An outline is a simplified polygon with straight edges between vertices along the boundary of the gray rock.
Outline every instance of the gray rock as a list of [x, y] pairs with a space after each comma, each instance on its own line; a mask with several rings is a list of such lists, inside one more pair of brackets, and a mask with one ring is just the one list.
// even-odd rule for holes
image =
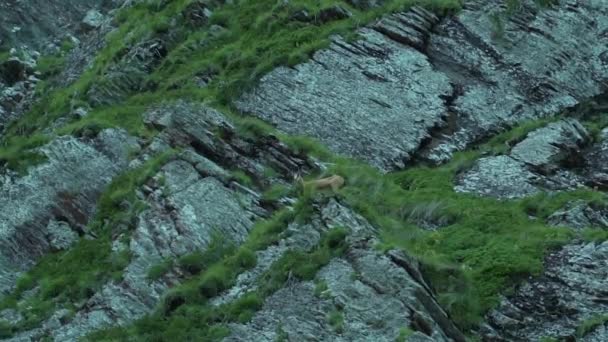
[[[78, 32], [80, 22], [88, 11], [92, 8], [98, 8], [103, 11], [118, 7], [125, 0], [83, 0], [79, 1], [63, 0], [48, 1], [40, 0], [32, 0], [30, 1], [3, 1], [0, 5], [0, 39], [10, 46], [18, 46], [25, 45], [35, 48], [41, 48], [54, 38], [62, 38], [68, 33], [74, 34]], [[14, 27], [20, 27], [16, 31]]]
[[608, 139], [604, 139], [595, 145], [588, 151], [584, 155], [585, 163], [586, 165], [584, 174], [588, 185], [604, 190], [608, 188]]
[[157, 67], [167, 54], [166, 43], [159, 39], [151, 39], [151, 40], [140, 42], [134, 46], [116, 63], [112, 63], [108, 69], [91, 87], [86, 94], [89, 103], [94, 106], [109, 105], [115, 104], [125, 99], [131, 94], [142, 89], [143, 83], [147, 76]]
[[590, 137], [585, 128], [576, 120], [572, 119], [568, 119], [553, 123], [529, 133], [527, 137], [522, 141], [514, 146], [510, 154], [513, 158], [525, 163], [534, 170], [543, 174], [549, 174], [555, 172], [560, 166], [567, 165], [582, 164], [582, 160], [576, 160], [580, 158], [581, 149], [590, 141]]
[[584, 201], [574, 201], [567, 204], [565, 208], [554, 213], [547, 219], [549, 224], [555, 226], [564, 226], [579, 230], [592, 227], [608, 228], [608, 210], [605, 208], [592, 206]]
[[327, 203], [318, 203], [314, 204], [315, 213], [308, 224], [291, 223], [287, 228], [282, 239], [276, 244], [256, 253], [257, 263], [254, 268], [239, 275], [234, 286], [219, 296], [211, 300], [212, 304], [218, 306], [235, 300], [250, 291], [257, 289], [257, 279], [288, 251], [309, 251], [319, 244], [321, 234], [333, 228], [340, 227], [346, 228], [355, 236], [369, 236], [377, 231], [363, 217], [334, 199], [330, 199]]
[[[51, 250], [53, 241], [63, 244], [70, 239], [69, 234], [58, 239], [48, 229], [53, 227], [52, 220], [59, 220], [67, 223], [76, 230], [83, 231], [95, 208], [96, 199], [115, 175], [126, 168], [129, 147], [116, 137], [126, 137], [126, 132], [117, 132], [110, 134], [102, 134], [92, 142], [76, 139], [72, 137], [60, 137], [40, 149], [41, 153], [47, 157], [48, 161], [31, 169], [28, 175], [21, 177], [8, 177], [0, 186], [0, 293], [11, 289], [18, 274], [31, 266], [39, 257]], [[123, 152], [108, 155], [92, 146], [97, 144], [115, 146], [116, 152]], [[47, 238], [50, 233], [51, 240]]]
[[335, 5], [322, 9], [318, 14], [318, 20], [322, 23], [326, 23], [332, 21], [339, 20], [351, 17], [353, 14], [341, 6]]
[[63, 250], [67, 249], [73, 245], [78, 239], [78, 234], [72, 229], [68, 223], [52, 220], [47, 227], [47, 238], [49, 241], [51, 248], [55, 250]]
[[96, 9], [92, 9], [88, 11], [87, 12], [80, 25], [84, 28], [82, 29], [89, 31], [89, 30], [93, 30], [98, 28], [102, 25], [105, 18], [103, 14], [97, 10]]
[[525, 197], [539, 192], [538, 186], [534, 185], [538, 182], [540, 177], [528, 170], [523, 163], [516, 160], [508, 156], [491, 157], [481, 158], [472, 169], [459, 176], [454, 189], [458, 192], [465, 192], [474, 193], [480, 195], [508, 199]]
[[[329, 49], [315, 53], [311, 61], [292, 68], [280, 67], [261, 79], [260, 87], [235, 102], [240, 110], [251, 113], [276, 125], [280, 129], [291, 134], [305, 134], [318, 139], [335, 152], [365, 160], [381, 169], [386, 170], [403, 167], [411, 155], [429, 135], [427, 131], [439, 123], [445, 113], [443, 97], [449, 96], [453, 91], [446, 76], [434, 70], [425, 55], [415, 49], [389, 38], [375, 29], [366, 28], [358, 32], [364, 39], [350, 44], [337, 37]], [[402, 21], [409, 20], [412, 27], [430, 28], [438, 19], [432, 16], [428, 19], [411, 15], [402, 15]], [[424, 39], [425, 33], [418, 33], [420, 41]]]
[[[403, 327], [416, 327], [419, 341], [464, 341], [464, 336], [453, 326], [427, 289], [420, 284], [403, 268], [388, 257], [377, 252], [370, 248], [374, 241], [355, 240], [346, 257], [333, 260], [318, 272], [317, 279], [326, 283], [328, 288], [322, 296], [315, 296], [315, 284], [309, 281], [301, 282], [289, 282], [281, 289], [266, 299], [262, 309], [256, 313], [251, 322], [244, 324], [230, 324], [232, 334], [223, 341], [275, 341], [280, 330], [289, 340], [340, 341], [394, 341]], [[330, 323], [327, 316], [339, 309], [344, 320], [342, 330], [338, 332]]]
[[554, 115], [584, 99], [605, 92], [608, 75], [607, 60], [601, 56], [608, 55], [606, 43], [608, 39], [603, 33], [608, 22], [608, 10], [603, 2], [578, 0], [564, 2], [541, 10], [535, 2], [530, 0], [521, 1], [520, 9], [510, 16], [502, 19], [505, 35], [499, 39], [494, 38], [496, 30], [492, 22], [494, 13], [503, 11], [503, 1], [471, 0], [455, 18], [443, 21], [436, 29], [437, 34], [431, 35], [426, 51], [433, 65], [450, 77], [451, 82], [461, 87], [461, 92], [451, 102], [449, 109], [453, 116], [454, 127], [448, 125], [436, 134], [436, 139], [421, 154], [430, 160], [438, 162], [449, 160], [452, 151], [464, 149], [469, 144], [524, 120]]
[[[315, 53], [311, 61], [292, 68], [279, 68], [264, 77], [257, 88], [236, 101], [237, 108], [273, 123], [281, 130], [291, 134], [308, 135], [321, 141], [335, 152], [367, 161], [384, 170], [402, 168], [413, 155], [437, 163], [449, 160], [454, 152], [521, 121], [553, 115], [576, 104], [582, 99], [603, 93], [608, 78], [606, 37], [603, 33], [608, 22], [608, 9], [600, 3], [578, 0], [541, 10], [532, 1], [525, 0], [520, 10], [505, 21], [506, 33], [502, 40], [493, 39], [492, 13], [502, 10], [502, 1], [470, 0], [459, 15], [440, 21], [430, 13], [419, 8], [389, 16], [359, 31], [362, 40], [351, 44], [335, 38], [329, 49]], [[354, 5], [365, 7], [375, 6], [375, 2], [357, 1]]]
[[[547, 337], [564, 339], [573, 337], [577, 327], [587, 320], [608, 312], [608, 300], [605, 280], [608, 275], [608, 241], [600, 243], [571, 244], [552, 254], [546, 259], [546, 269], [540, 277], [531, 279], [517, 289], [513, 295], [503, 299], [500, 305], [488, 315], [488, 320], [494, 331], [507, 341], [519, 340], [534, 341]], [[584, 341], [604, 340], [607, 335], [604, 328], [600, 327]]]
[[[163, 294], [178, 281], [175, 274], [170, 273], [157, 280], [148, 279], [147, 275], [150, 268], [168, 258], [177, 258], [185, 254], [206, 249], [215, 234], [225, 239], [240, 244], [246, 238], [256, 216], [254, 206], [243, 207], [241, 203], [253, 203], [242, 199], [243, 195], [230, 190], [212, 177], [203, 177], [186, 161], [174, 161], [164, 166], [156, 179], [164, 179], [162, 191], [153, 191], [148, 200], [150, 207], [139, 215], [137, 226], [130, 240], [129, 251], [132, 256], [121, 281], [116, 283], [109, 282], [82, 307], [70, 321], [54, 327], [50, 326], [52, 319], [44, 323], [43, 327], [51, 331], [54, 340], [59, 341], [75, 340], [95, 330], [112, 326], [126, 324], [135, 320], [152, 311], [159, 302]], [[32, 330], [21, 336], [31, 336]]]

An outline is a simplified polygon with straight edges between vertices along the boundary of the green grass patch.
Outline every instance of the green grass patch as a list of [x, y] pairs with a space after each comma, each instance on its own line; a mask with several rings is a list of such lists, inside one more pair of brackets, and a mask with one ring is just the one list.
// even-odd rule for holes
[[329, 313], [327, 318], [329, 323], [332, 327], [336, 333], [340, 334], [343, 332], [344, 328], [344, 316], [341, 310], [335, 309]]
[[42, 135], [27, 136], [29, 137], [17, 136], [4, 140], [0, 146], [0, 163], [7, 167], [20, 173], [21, 174], [25, 174], [29, 168], [38, 164], [46, 160], [44, 156], [33, 150], [49, 142], [49, 137]]
[[597, 315], [586, 320], [580, 323], [576, 330], [576, 335], [578, 338], [582, 338], [592, 332], [600, 326], [608, 323], [608, 313], [603, 315]]
[[174, 260], [170, 258], [168, 258], [153, 266], [148, 270], [148, 274], [147, 275], [148, 279], [153, 280], [158, 280], [172, 269], [174, 265]]
[[608, 230], [599, 228], [588, 228], [588, 229], [583, 230], [582, 235], [585, 240], [585, 241], [592, 242], [603, 242], [607, 240], [608, 240]]

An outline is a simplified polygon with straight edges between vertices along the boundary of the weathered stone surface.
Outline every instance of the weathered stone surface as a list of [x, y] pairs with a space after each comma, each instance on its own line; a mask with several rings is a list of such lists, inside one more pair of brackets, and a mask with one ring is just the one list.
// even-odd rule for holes
[[531, 132], [525, 139], [514, 146], [508, 156], [504, 155], [484, 158], [480, 159], [472, 169], [459, 176], [455, 190], [463, 192], [471, 192], [483, 195], [504, 198], [521, 198], [535, 193], [541, 189], [546, 190], [557, 190], [572, 189], [582, 186], [584, 182], [584, 177], [568, 169], [580, 169], [584, 162], [582, 155], [583, 149], [591, 140], [585, 129], [577, 120], [569, 119], [552, 123]]
[[501, 198], [519, 198], [531, 195], [537, 193], [539, 190], [535, 184], [539, 180], [538, 176], [526, 169], [524, 164], [508, 156], [498, 156], [494, 157], [488, 157], [479, 159], [474, 167], [459, 177], [455, 190], [459, 192], [468, 192], [475, 193], [479, 195], [496, 197]]
[[87, 92], [88, 102], [94, 106], [105, 105], [110, 105], [123, 100], [135, 91], [142, 90], [142, 84], [146, 77], [154, 70], [167, 54], [165, 42], [159, 39], [153, 39], [141, 42], [132, 48], [117, 62], [112, 64], [105, 73]]
[[[129, 148], [136, 146], [136, 142], [128, 139], [125, 132], [116, 131], [101, 134], [91, 142], [68, 137], [58, 138], [40, 149], [49, 161], [31, 169], [25, 177], [5, 176], [0, 185], [0, 293], [10, 289], [19, 273], [27, 269], [41, 256], [50, 251], [57, 242], [53, 234], [51, 221], [57, 220], [67, 223], [75, 230], [82, 232], [95, 208], [96, 199], [104, 188], [118, 172], [126, 168]], [[92, 146], [111, 146], [115, 149], [113, 155]]]
[[49, 241], [51, 248], [55, 250], [64, 250], [69, 248], [72, 244], [78, 240], [78, 234], [70, 227], [68, 223], [59, 221], [51, 220], [47, 227], [47, 238]]
[[554, 213], [548, 218], [548, 223], [554, 226], [564, 226], [579, 230], [582, 229], [592, 227], [608, 228], [608, 209], [603, 207], [597, 207], [584, 201], [574, 201], [567, 204], [565, 208]]
[[580, 154], [583, 147], [590, 141], [590, 137], [585, 128], [576, 120], [571, 119], [551, 123], [544, 127], [531, 132], [524, 140], [513, 147], [510, 154], [513, 158], [523, 162], [536, 171], [545, 174], [551, 173], [564, 164], [567, 165], [580, 165], [582, 159]]
[[587, 185], [600, 188], [604, 190], [608, 188], [608, 139], [604, 134], [603, 139], [584, 154], [585, 164], [586, 165], [584, 173], [587, 180]]
[[131, 262], [126, 269], [121, 283], [107, 283], [101, 291], [92, 297], [82, 310], [78, 312], [70, 322], [54, 329], [53, 334], [56, 341], [74, 340], [100, 328], [129, 323], [153, 310], [164, 293], [178, 282], [176, 275], [171, 272], [158, 280], [147, 279], [149, 269], [166, 259], [176, 258], [185, 254], [206, 249], [215, 234], [229, 241], [239, 244], [246, 238], [256, 216], [254, 200], [227, 188], [214, 178], [201, 176], [188, 162], [178, 160], [167, 164], [156, 178], [165, 180], [163, 189], [156, 188], [147, 200], [151, 207], [139, 215], [137, 227], [131, 238], [129, 249], [132, 256]]
[[[446, 76], [435, 71], [424, 54], [398, 42], [373, 29], [366, 28], [359, 32], [364, 39], [350, 44], [337, 37], [328, 50], [317, 52], [310, 62], [291, 68], [281, 67], [264, 77], [256, 90], [237, 101], [239, 109], [256, 115], [276, 125], [282, 130], [292, 134], [305, 134], [317, 138], [334, 151], [363, 159], [384, 170], [403, 167], [406, 161], [428, 135], [427, 131], [437, 124], [444, 114], [444, 98], [449, 96], [453, 90]], [[411, 15], [402, 15], [414, 26], [429, 29], [437, 17], [424, 18]], [[426, 33], [419, 33], [422, 40]]]
[[102, 13], [97, 10], [93, 9], [88, 11], [87, 12], [81, 23], [82, 27], [86, 30], [91, 30], [99, 28], [103, 23], [104, 19], [104, 17]]
[[608, 26], [608, 9], [602, 1], [562, 1], [559, 5], [541, 9], [534, 1], [522, 1], [522, 5], [513, 15], [503, 18], [504, 36], [495, 40], [496, 26], [491, 23], [493, 14], [501, 11], [502, 1], [469, 0], [463, 11], [451, 20], [446, 20], [436, 27], [437, 34], [431, 35], [427, 48], [428, 56], [435, 67], [450, 77], [451, 82], [461, 88], [461, 94], [454, 99], [449, 107], [454, 119], [455, 126], [446, 128], [423, 154], [427, 158], [439, 163], [451, 157], [451, 151], [460, 150], [475, 141], [523, 120], [557, 114], [561, 110], [572, 106], [587, 98], [605, 92], [608, 72], [606, 56], [608, 38], [604, 33]]
[[26, 1], [11, 0], [0, 3], [0, 45], [4, 43], [10, 46], [16, 46], [27, 45], [34, 48], [41, 48], [51, 39], [57, 37], [63, 37], [68, 33], [77, 33], [78, 25], [85, 15], [85, 13], [93, 8], [106, 9], [115, 8], [126, 1], [122, 0], [81, 0], [77, 1], [65, 0], [56, 0], [52, 1], [42, 0], [34, 0]]
[[[551, 254], [546, 260], [546, 270], [542, 276], [530, 280], [518, 288], [514, 295], [504, 298], [499, 307], [488, 315], [488, 321], [500, 338], [493, 341], [537, 341], [544, 337], [551, 337], [563, 339], [572, 339], [575, 335], [576, 328], [586, 320], [608, 312], [608, 299], [606, 291], [606, 277], [608, 277], [608, 241], [601, 243], [580, 243], [569, 245], [558, 251]], [[601, 324], [585, 341], [604, 340], [608, 337], [606, 329]]]
[[[608, 74], [607, 43], [608, 9], [599, 2], [572, 1], [540, 10], [533, 1], [526, 1], [505, 23], [505, 36], [501, 39], [493, 39], [492, 14], [503, 10], [501, 1], [469, 1], [461, 13], [440, 22], [429, 12], [416, 8], [408, 12], [388, 16], [367, 28], [360, 30], [361, 40], [350, 44], [336, 38], [329, 49], [315, 53], [311, 61], [292, 68], [278, 68], [263, 78], [257, 89], [236, 101], [237, 107], [271, 122], [287, 133], [308, 135], [320, 140], [336, 152], [363, 159], [384, 170], [401, 168], [413, 155], [437, 163], [449, 160], [454, 151], [463, 149], [472, 143], [523, 120], [553, 115], [605, 90]], [[370, 2], [356, 2], [365, 7], [374, 5]]]
[[[373, 237], [375, 230], [364, 218], [336, 200], [316, 201], [313, 216], [304, 224], [291, 224], [278, 244], [258, 253], [258, 265], [253, 269], [240, 275], [235, 286], [211, 302], [215, 305], [220, 305], [234, 300], [248, 292], [256, 289], [258, 277], [288, 250], [310, 251], [319, 243], [321, 234], [337, 227], [346, 228], [350, 233], [346, 240], [350, 247], [344, 258], [334, 259], [316, 275], [317, 280], [326, 283], [327, 289], [321, 294], [315, 294], [315, 282], [288, 281], [282, 289], [266, 299], [264, 306], [248, 324], [231, 324], [232, 334], [224, 341], [275, 341], [281, 331], [288, 340], [300, 340], [304, 339], [342, 341], [394, 341], [403, 327], [417, 327], [413, 339], [423, 341], [464, 341], [462, 334], [456, 329], [436, 302], [427, 285], [417, 269], [417, 264], [400, 252], [393, 251], [384, 256], [370, 248], [377, 242]], [[342, 332], [337, 332], [328, 321], [328, 314], [338, 309], [342, 311], [344, 322]]]
[[[229, 171], [243, 165], [256, 172], [271, 164], [279, 173], [280, 177], [289, 178], [299, 169], [308, 171], [310, 162], [292, 155], [284, 145], [272, 140], [256, 142], [244, 140], [236, 136], [232, 124], [220, 112], [204, 106], [185, 102], [177, 102], [156, 107], [145, 113], [145, 122], [162, 130], [155, 143], [140, 152], [140, 158], [131, 163], [132, 168], [151, 156], [173, 147], [186, 149], [163, 167], [160, 172], [142, 187], [138, 196], [148, 204], [148, 208], [138, 215], [136, 227], [129, 239], [128, 246], [120, 242], [125, 236], [117, 236], [113, 250], [116, 254], [127, 249], [132, 257], [124, 272], [122, 280], [108, 282], [68, 319], [62, 320], [52, 316], [38, 328], [18, 334], [12, 341], [18, 341], [50, 334], [55, 341], [68, 341], [75, 340], [93, 331], [111, 326], [128, 324], [152, 311], [169, 288], [178, 284], [184, 276], [183, 271], [176, 267], [157, 280], [147, 278], [150, 268], [168, 259], [173, 259], [195, 251], [205, 251], [215, 236], [238, 245], [246, 239], [254, 221], [269, 214], [267, 210], [259, 206], [259, 193], [235, 182]], [[114, 137], [112, 132], [103, 132], [98, 135], [106, 138], [94, 144], [95, 148], [111, 156], [116, 154], [116, 147], [128, 145]], [[294, 242], [301, 246], [309, 235]], [[225, 137], [215, 136], [217, 130], [223, 130]], [[107, 140], [116, 140], [111, 144], [103, 144]], [[299, 237], [296, 232], [291, 239]]]

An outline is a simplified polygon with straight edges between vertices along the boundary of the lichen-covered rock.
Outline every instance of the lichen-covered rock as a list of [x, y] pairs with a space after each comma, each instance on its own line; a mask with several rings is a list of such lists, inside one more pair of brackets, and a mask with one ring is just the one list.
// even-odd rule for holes
[[[405, 327], [412, 330], [417, 341], [465, 341], [464, 337], [452, 324], [427, 288], [403, 268], [388, 256], [380, 254], [372, 249], [373, 240], [351, 241], [355, 245], [349, 249], [344, 258], [334, 259], [317, 273], [317, 280], [325, 283], [327, 287], [322, 296], [315, 294], [315, 283], [311, 281], [289, 283], [266, 300], [262, 309], [256, 313], [249, 324], [230, 324], [232, 334], [224, 341], [275, 341], [281, 333], [290, 340], [375, 341], [394, 341]], [[340, 326], [332, 325], [329, 318], [333, 314], [342, 315]]]
[[524, 139], [512, 148], [509, 155], [504, 155], [482, 158], [478, 160], [473, 168], [459, 176], [455, 187], [456, 191], [475, 193], [481, 195], [502, 198], [519, 198], [531, 195], [541, 190], [557, 190], [572, 189], [582, 186], [585, 178], [569, 169], [580, 169], [584, 163], [582, 152], [591, 139], [585, 128], [577, 120], [569, 119], [552, 123], [533, 131]]
[[57, 341], [75, 340], [95, 330], [131, 322], [152, 311], [156, 306], [165, 292], [179, 281], [175, 274], [170, 273], [159, 279], [149, 279], [148, 274], [150, 268], [168, 259], [174, 259], [189, 253], [205, 250], [212, 241], [214, 236], [220, 236], [224, 240], [239, 244], [246, 238], [256, 216], [255, 200], [226, 187], [214, 178], [201, 176], [188, 162], [177, 160], [164, 166], [155, 179], [164, 179], [164, 185], [153, 190], [147, 200], [150, 207], [139, 215], [137, 226], [130, 240], [129, 250], [132, 260], [125, 270], [122, 282], [105, 284], [101, 291], [94, 295], [80, 311], [68, 322], [52, 330], [52, 334]]
[[[164, 294], [184, 278], [183, 270], [175, 267], [157, 279], [148, 278], [150, 269], [164, 261], [173, 259], [197, 251], [205, 251], [213, 240], [219, 238], [224, 242], [238, 245], [246, 239], [255, 220], [268, 216], [268, 211], [261, 207], [257, 191], [235, 182], [229, 171], [242, 165], [244, 170], [263, 172], [265, 166], [273, 166], [281, 177], [289, 178], [299, 170], [311, 169], [310, 162], [292, 155], [285, 145], [273, 140], [244, 140], [236, 136], [233, 125], [219, 112], [206, 106], [183, 102], [177, 102], [156, 107], [145, 113], [145, 122], [162, 130], [153, 144], [140, 152], [140, 157], [129, 165], [135, 167], [152, 154], [160, 153], [172, 147], [185, 148], [138, 191], [140, 200], [145, 201], [147, 208], [137, 216], [135, 229], [130, 236], [116, 236], [113, 249], [116, 254], [127, 250], [132, 258], [120, 281], [108, 281], [68, 319], [51, 318], [43, 322], [39, 327], [16, 335], [11, 341], [15, 341], [47, 335], [58, 341], [76, 340], [96, 330], [130, 323], [153, 311]], [[110, 156], [116, 155], [119, 147], [128, 150], [127, 144], [116, 138], [114, 133], [102, 131], [99, 135], [100, 140], [91, 145]], [[300, 246], [310, 235], [291, 243]], [[219, 129], [224, 132], [223, 138], [215, 134]], [[128, 238], [128, 246], [120, 241]], [[114, 139], [112, 144], [103, 143]], [[298, 238], [297, 233], [290, 238]]]
[[608, 140], [605, 135], [601, 142], [595, 145], [588, 151], [584, 154], [585, 164], [585, 177], [587, 180], [587, 184], [594, 187], [600, 188], [604, 190], [608, 188]]
[[554, 213], [547, 219], [548, 223], [554, 226], [563, 226], [579, 230], [586, 228], [593, 227], [608, 228], [608, 209], [601, 207], [596, 207], [592, 204], [589, 204], [584, 201], [575, 201], [568, 203], [566, 207]]
[[[316, 53], [310, 61], [291, 68], [278, 68], [263, 78], [258, 88], [236, 101], [237, 108], [271, 122], [286, 133], [307, 135], [319, 139], [335, 152], [365, 160], [384, 170], [402, 168], [413, 155], [438, 163], [449, 160], [453, 152], [465, 148], [472, 143], [524, 120], [553, 115], [605, 90], [608, 77], [607, 38], [604, 34], [608, 20], [608, 9], [599, 3], [580, 0], [540, 9], [534, 1], [523, 1], [519, 9], [504, 19], [505, 35], [496, 40], [493, 22], [495, 14], [503, 11], [503, 1], [468, 1], [460, 14], [440, 21], [432, 14], [417, 7], [408, 12], [390, 15], [360, 31], [361, 40], [350, 44], [336, 38], [328, 49]], [[376, 2], [358, 1], [354, 5], [373, 6]]]
[[82, 26], [84, 30], [91, 30], [99, 28], [103, 23], [104, 19], [104, 17], [102, 13], [95, 9], [92, 9], [88, 11], [87, 12], [81, 23]]
[[[282, 130], [291, 134], [304, 134], [317, 138], [335, 152], [363, 159], [384, 170], [402, 168], [424, 139], [430, 138], [427, 131], [440, 122], [445, 113], [444, 98], [450, 96], [453, 90], [446, 76], [434, 70], [425, 55], [419, 51], [390, 38], [377, 28], [360, 30], [361, 40], [350, 44], [337, 37], [329, 49], [317, 52], [310, 61], [292, 68], [280, 67], [261, 79], [260, 86], [236, 102], [239, 109], [256, 115], [276, 125]], [[411, 13], [401, 15], [396, 19], [411, 32], [416, 32], [418, 40], [423, 41], [428, 32], [417, 32], [417, 28], [429, 30], [438, 18], [428, 12], [426, 17]]]
[[88, 102], [94, 106], [114, 104], [125, 99], [134, 92], [142, 89], [142, 84], [145, 79], [158, 65], [163, 60], [167, 53], [166, 43], [160, 39], [153, 39], [141, 42], [134, 46], [117, 62], [112, 64], [105, 73], [87, 92]]
[[572, 119], [568, 119], [549, 124], [528, 134], [525, 139], [513, 147], [510, 154], [513, 158], [523, 162], [534, 170], [541, 173], [546, 174], [552, 173], [561, 166], [568, 165], [580, 165], [582, 159], [580, 154], [583, 147], [590, 141], [590, 137], [585, 128], [576, 120]]
[[126, 0], [80, 0], [76, 2], [69, 0], [55, 0], [51, 1], [41, 0], [32, 0], [30, 1], [3, 1], [0, 5], [0, 45], [5, 44], [11, 46], [27, 45], [33, 48], [41, 48], [54, 38], [63, 38], [66, 34], [78, 32], [79, 23], [88, 11], [94, 8], [105, 10], [116, 8]]
[[[514, 294], [504, 299], [499, 306], [488, 315], [488, 321], [495, 336], [493, 341], [536, 341], [546, 337], [565, 339], [573, 339], [576, 335], [576, 329], [586, 321], [605, 314], [608, 310], [608, 299], [606, 291], [606, 279], [608, 275], [608, 241], [601, 243], [577, 243], [569, 245], [549, 255], [546, 261], [546, 269], [540, 277], [532, 278], [516, 290]], [[608, 338], [607, 331], [601, 323], [595, 332], [582, 341], [604, 340]]]
[[434, 29], [438, 32], [430, 36], [427, 48], [428, 56], [435, 67], [450, 76], [450, 80], [461, 88], [461, 92], [451, 103], [449, 109], [453, 116], [453, 126], [447, 125], [423, 154], [428, 159], [438, 162], [449, 160], [452, 151], [461, 150], [471, 143], [523, 120], [557, 114], [563, 109], [573, 106], [585, 99], [605, 92], [608, 75], [608, 49], [606, 43], [608, 39], [603, 33], [608, 27], [608, 9], [602, 2], [581, 0], [561, 1], [558, 5], [542, 8], [533, 0], [522, 1], [512, 15], [502, 15], [504, 1], [473, 0], [467, 2], [462, 11], [453, 19], [444, 21]]
[[[91, 141], [69, 137], [61, 137], [42, 147], [40, 151], [48, 160], [44, 163], [30, 169], [29, 174], [23, 177], [5, 177], [0, 186], [0, 294], [11, 289], [18, 274], [28, 268], [40, 257], [54, 248], [69, 245], [70, 233], [59, 238], [52, 222], [61, 221], [64, 228], [67, 224], [73, 230], [82, 233], [94, 211], [97, 198], [112, 178], [127, 167], [129, 150], [138, 144], [123, 131], [104, 132]], [[110, 154], [93, 146], [113, 146], [114, 152]]]
[[[391, 251], [385, 255], [372, 248], [378, 241], [373, 238], [376, 231], [363, 217], [335, 199], [315, 201], [313, 215], [304, 223], [292, 223], [285, 232], [280, 242], [258, 253], [258, 266], [238, 276], [236, 285], [211, 302], [215, 305], [228, 303], [257, 288], [259, 277], [288, 251], [310, 252], [319, 244], [322, 234], [338, 227], [346, 229], [349, 233], [346, 240], [350, 247], [343, 258], [334, 259], [317, 273], [316, 282], [327, 285], [321, 294], [314, 282], [288, 281], [284, 287], [266, 299], [264, 306], [248, 324], [231, 324], [231, 335], [224, 341], [274, 341], [281, 336], [290, 340], [372, 341], [394, 341], [403, 328], [413, 329], [412, 339], [423, 341], [464, 341], [464, 337], [452, 323], [437, 303], [418, 269], [418, 264], [399, 251]], [[331, 325], [328, 316], [338, 311], [342, 318], [339, 328]]]
[[538, 176], [527, 169], [524, 164], [508, 156], [497, 156], [495, 157], [488, 157], [479, 159], [474, 167], [460, 176], [454, 189], [459, 192], [468, 192], [480, 195], [508, 199], [525, 197], [539, 192], [538, 187], [534, 184], [540, 180]]

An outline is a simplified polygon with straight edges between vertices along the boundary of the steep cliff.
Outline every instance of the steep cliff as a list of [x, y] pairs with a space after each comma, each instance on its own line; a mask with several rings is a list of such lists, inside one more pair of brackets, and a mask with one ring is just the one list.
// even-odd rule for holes
[[[608, 340], [605, 278], [608, 272], [607, 145], [608, 69], [608, 4], [598, 0], [515, 1], [379, 0], [322, 1], [294, 0], [56, 1], [4, 1], [0, 8], [0, 337], [8, 341], [194, 341], [467, 341]], [[293, 181], [298, 174], [309, 179], [335, 174], [346, 178], [343, 188], [312, 190]]]

